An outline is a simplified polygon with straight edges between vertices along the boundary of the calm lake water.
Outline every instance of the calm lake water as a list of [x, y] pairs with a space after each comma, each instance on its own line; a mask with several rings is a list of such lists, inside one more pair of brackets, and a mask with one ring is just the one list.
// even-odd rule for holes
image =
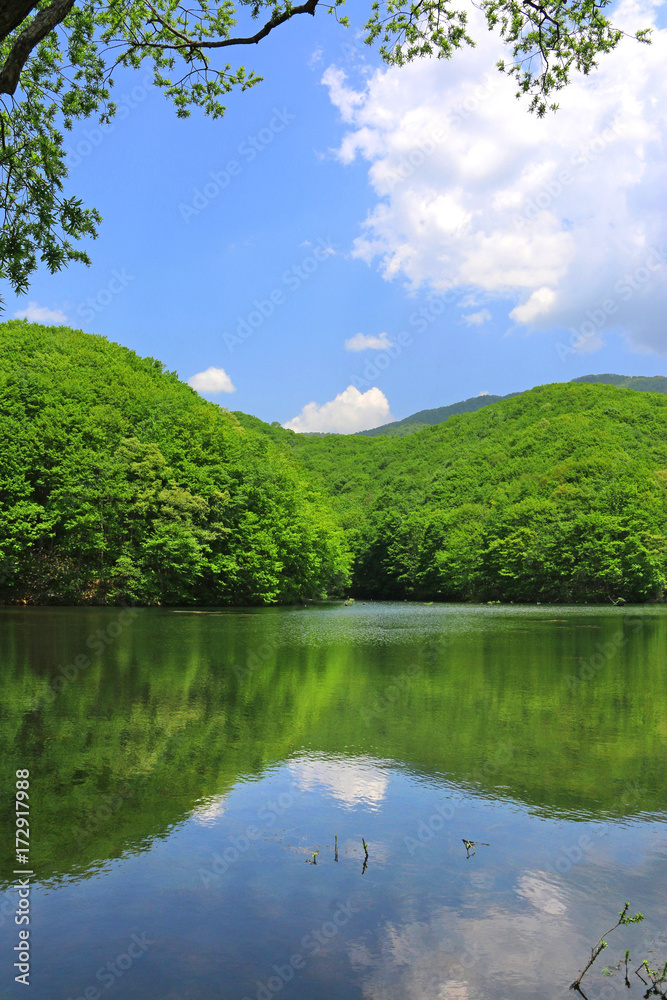
[[[583, 984], [589, 998], [641, 997], [640, 980], [601, 974], [630, 948], [634, 962], [667, 960], [667, 608], [520, 607], [357, 603], [290, 609], [234, 610], [0, 609], [0, 737], [3, 831], [0, 853], [0, 998], [135, 1000], [499, 1000], [564, 997], [599, 935], [612, 926], [625, 900], [647, 917], [642, 925], [618, 929]], [[29, 768], [31, 814], [30, 989], [14, 982], [15, 911], [14, 774]]]

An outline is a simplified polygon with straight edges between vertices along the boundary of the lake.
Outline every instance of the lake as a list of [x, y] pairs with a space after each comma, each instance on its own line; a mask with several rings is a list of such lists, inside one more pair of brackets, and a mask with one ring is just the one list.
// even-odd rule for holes
[[[645, 915], [644, 923], [618, 929], [581, 984], [588, 998], [643, 997], [645, 990], [637, 976], [605, 975], [629, 946], [633, 963], [667, 961], [667, 607], [478, 606], [356, 602], [281, 609], [0, 608], [0, 734], [3, 828], [0, 858], [0, 997], [39, 1000], [218, 1000], [516, 1000], [564, 998], [599, 936], [613, 925], [625, 901]], [[15, 772], [30, 771], [30, 990], [13, 980], [18, 935], [14, 817]]]

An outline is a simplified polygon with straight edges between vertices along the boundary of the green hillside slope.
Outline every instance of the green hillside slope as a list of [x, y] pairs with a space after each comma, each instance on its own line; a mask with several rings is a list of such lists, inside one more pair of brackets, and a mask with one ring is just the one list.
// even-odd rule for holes
[[322, 438], [291, 435], [291, 451], [325, 485], [346, 528], [356, 557], [354, 587], [359, 594], [390, 598], [583, 601], [660, 599], [664, 592], [667, 561], [667, 397], [600, 384], [568, 383], [541, 387], [403, 438], [330, 435]]
[[0, 600], [30, 602], [265, 603], [333, 593], [347, 581], [348, 555], [329, 503], [296, 466], [284, 447], [241, 427], [234, 416], [205, 401], [155, 359], [146, 359], [102, 338], [60, 327], [48, 328], [19, 321], [0, 324]]

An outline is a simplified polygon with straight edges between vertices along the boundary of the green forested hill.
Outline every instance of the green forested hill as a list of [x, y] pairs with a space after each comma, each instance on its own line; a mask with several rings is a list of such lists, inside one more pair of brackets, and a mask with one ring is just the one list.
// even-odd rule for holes
[[206, 401], [155, 360], [142, 358], [115, 343], [76, 331], [14, 322], [0, 324], [0, 601], [262, 604], [340, 593], [349, 581], [355, 594], [391, 598], [543, 601], [662, 600], [667, 577], [667, 396], [583, 381], [543, 386], [404, 437], [302, 436], [242, 414], [231, 414]]
[[205, 401], [155, 359], [145, 359], [105, 339], [60, 327], [47, 328], [18, 321], [0, 324], [0, 599], [31, 602], [260, 603], [326, 595], [346, 583], [348, 560], [343, 537], [327, 502], [280, 445], [241, 427], [234, 416]]
[[643, 600], [660, 599], [664, 593], [667, 565], [667, 396], [600, 384], [568, 383], [541, 387], [403, 438], [329, 435], [321, 438], [291, 435], [292, 452], [325, 485], [346, 528], [355, 555], [354, 588], [361, 595], [398, 598], [572, 601]]

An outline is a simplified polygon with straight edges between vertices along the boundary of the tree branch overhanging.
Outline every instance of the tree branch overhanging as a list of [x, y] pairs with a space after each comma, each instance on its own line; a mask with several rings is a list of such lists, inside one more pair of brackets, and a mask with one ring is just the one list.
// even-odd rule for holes
[[21, 73], [32, 51], [56, 26], [62, 22], [74, 6], [75, 0], [53, 0], [52, 4], [47, 8], [39, 12], [29, 25], [21, 32], [12, 47], [0, 71], [0, 92], [12, 96], [15, 92], [18, 85]]

